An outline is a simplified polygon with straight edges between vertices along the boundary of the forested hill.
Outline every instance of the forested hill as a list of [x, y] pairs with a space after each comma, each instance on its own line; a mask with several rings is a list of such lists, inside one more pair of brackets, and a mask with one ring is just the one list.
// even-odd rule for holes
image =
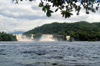
[[93, 41], [98, 40], [100, 40], [100, 22], [94, 23], [90, 23], [83, 21], [79, 21], [81, 22], [69, 23], [59, 23], [55, 22], [50, 24], [45, 24], [39, 27], [37, 27], [31, 30], [24, 33], [25, 34], [34, 34], [38, 33], [47, 34], [52, 34], [65, 35], [69, 35], [74, 38], [78, 40], [81, 40], [86, 41], [84, 40], [88, 41], [95, 40]]

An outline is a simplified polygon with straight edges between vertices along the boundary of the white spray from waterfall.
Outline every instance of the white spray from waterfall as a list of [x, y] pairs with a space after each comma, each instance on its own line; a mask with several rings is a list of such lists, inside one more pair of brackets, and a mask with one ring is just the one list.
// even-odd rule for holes
[[49, 34], [46, 34], [42, 35], [39, 41], [58, 41], [52, 37], [54, 36]]

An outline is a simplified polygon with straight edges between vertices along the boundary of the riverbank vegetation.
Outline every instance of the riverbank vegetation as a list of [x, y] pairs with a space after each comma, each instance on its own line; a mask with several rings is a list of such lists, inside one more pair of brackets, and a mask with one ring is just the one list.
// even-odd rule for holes
[[8, 34], [5, 32], [0, 32], [0, 41], [17, 41], [16, 36], [11, 35], [13, 34]]
[[79, 21], [81, 22], [69, 23], [62, 23], [54, 22], [50, 24], [45, 24], [39, 27], [37, 27], [24, 33], [25, 34], [35, 34], [39, 33], [46, 34], [61, 35], [65, 37], [67, 36], [65, 35], [70, 35], [72, 39], [76, 40], [77, 41], [100, 41], [100, 22], [94, 23], [89, 23], [85, 21]]

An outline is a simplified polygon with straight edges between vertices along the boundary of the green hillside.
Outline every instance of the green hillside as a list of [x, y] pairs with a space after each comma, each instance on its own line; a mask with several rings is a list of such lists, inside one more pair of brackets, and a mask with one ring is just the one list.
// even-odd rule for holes
[[73, 37], [75, 40], [82, 41], [100, 41], [100, 23], [96, 22], [98, 23], [89, 23], [85, 21], [79, 21], [81, 22], [69, 23], [59, 23], [55, 22], [50, 24], [45, 24], [39, 27], [37, 27], [24, 33], [25, 34], [35, 34], [39, 33], [44, 34], [53, 34], [67, 36], [65, 35], [70, 35], [72, 39]]

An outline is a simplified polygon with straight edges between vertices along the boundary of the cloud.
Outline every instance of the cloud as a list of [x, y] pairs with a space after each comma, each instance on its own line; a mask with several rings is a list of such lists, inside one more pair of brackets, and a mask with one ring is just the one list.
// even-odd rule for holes
[[59, 22], [72, 22], [83, 21], [96, 22], [100, 22], [99, 18], [100, 20], [99, 14], [100, 16], [100, 9], [95, 13], [90, 12], [92, 13], [88, 15], [85, 14], [84, 10], [85, 9], [81, 10], [80, 16], [79, 14], [77, 17], [76, 12], [73, 12], [73, 16], [69, 18], [66, 19], [61, 16], [60, 12], [58, 12], [51, 15], [53, 16], [49, 17], [46, 17], [46, 14], [42, 11], [40, 7], [38, 7], [39, 2], [37, 1], [31, 2], [23, 1], [25, 2], [20, 2], [17, 4], [11, 2], [11, 0], [4, 0], [0, 1], [0, 31], [5, 31], [9, 33], [10, 32], [20, 31], [24, 31], [24, 32], [32, 29], [38, 26], [40, 26], [46, 23]]

